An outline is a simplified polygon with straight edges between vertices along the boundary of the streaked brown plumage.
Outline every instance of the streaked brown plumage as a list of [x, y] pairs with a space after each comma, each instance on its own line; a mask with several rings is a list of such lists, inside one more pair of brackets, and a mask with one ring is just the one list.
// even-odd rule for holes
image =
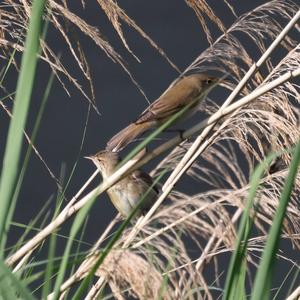
[[180, 119], [185, 118], [193, 114], [197, 109], [199, 104], [207, 95], [211, 88], [218, 80], [217, 78], [204, 74], [194, 74], [182, 78], [173, 86], [164, 93], [155, 101], [140, 115], [136, 121], [132, 123], [113, 137], [110, 140], [107, 144], [106, 150], [117, 152], [121, 150], [132, 141], [147, 130], [160, 125], [173, 115], [189, 104], [193, 101], [196, 101]]
[[[133, 209], [138, 203], [153, 183], [152, 178], [146, 173], [140, 170], [137, 170], [132, 173], [108, 189], [107, 192], [115, 208], [121, 213], [123, 217], [127, 218]], [[119, 156], [116, 152], [107, 151], [103, 150], [92, 156], [87, 157], [85, 158], [91, 159], [102, 174], [103, 179], [105, 179], [112, 175], [120, 161]], [[148, 193], [136, 215], [137, 216], [146, 212], [151, 208], [157, 197], [158, 191], [154, 186]]]

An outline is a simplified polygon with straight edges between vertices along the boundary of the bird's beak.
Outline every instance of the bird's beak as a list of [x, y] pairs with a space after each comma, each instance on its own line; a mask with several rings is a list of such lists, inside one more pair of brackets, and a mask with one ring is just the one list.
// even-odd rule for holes
[[93, 156], [84, 156], [85, 159], [93, 160]]

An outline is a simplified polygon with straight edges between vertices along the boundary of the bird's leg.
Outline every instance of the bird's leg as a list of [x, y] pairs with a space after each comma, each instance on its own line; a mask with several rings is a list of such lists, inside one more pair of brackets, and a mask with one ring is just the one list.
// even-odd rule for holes
[[184, 140], [183, 135], [185, 131], [185, 129], [173, 128], [169, 128], [171, 129], [165, 129], [164, 132], [175, 132], [179, 134], [181, 140], [184, 141], [185, 139]]

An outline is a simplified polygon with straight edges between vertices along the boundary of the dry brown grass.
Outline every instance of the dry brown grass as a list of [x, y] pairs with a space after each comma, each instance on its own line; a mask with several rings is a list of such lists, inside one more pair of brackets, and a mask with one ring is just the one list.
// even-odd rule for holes
[[[156, 299], [161, 292], [164, 299], [214, 299], [209, 287], [212, 283], [207, 281], [204, 274], [207, 268], [214, 270], [216, 280], [213, 285], [218, 287], [220, 274], [219, 259], [224, 253], [232, 252], [235, 243], [237, 223], [245, 207], [248, 193], [250, 176], [254, 168], [269, 152], [291, 148], [298, 140], [300, 135], [299, 116], [299, 86], [296, 82], [290, 81], [264, 94], [246, 106], [241, 107], [218, 122], [218, 126], [209, 132], [202, 144], [207, 143], [197, 160], [184, 174], [195, 180], [194, 187], [208, 186], [207, 192], [185, 193], [174, 188], [169, 195], [170, 204], [161, 206], [141, 227], [138, 234], [132, 234], [132, 227], [127, 228], [95, 275], [100, 278], [85, 299], [94, 299], [105, 282], [109, 284], [111, 291], [116, 299], [125, 299], [127, 294], [143, 299]], [[195, 12], [206, 34], [211, 46], [200, 54], [183, 73], [209, 71], [219, 72], [220, 76], [227, 75], [226, 86], [218, 87], [226, 97], [256, 61], [249, 53], [249, 43], [256, 45], [259, 55], [263, 55], [269, 45], [282, 31], [282, 24], [287, 24], [300, 7], [288, 0], [275, 0], [263, 5], [240, 17], [227, 29], [209, 6], [208, 1], [185, 1]], [[255, 266], [257, 262], [256, 255], [262, 251], [268, 229], [279, 201], [281, 189], [286, 176], [291, 155], [285, 151], [271, 171], [266, 172], [257, 195], [255, 205], [259, 208], [255, 222], [258, 234], [249, 242], [248, 262]], [[103, 37], [98, 29], [88, 24], [69, 10], [65, 2], [59, 3], [52, 0], [48, 3], [52, 10], [50, 20], [64, 38], [74, 58], [87, 81], [92, 82], [86, 61], [80, 50], [75, 47], [69, 38], [64, 22], [66, 20], [78, 28], [95, 42], [112, 60], [120, 64], [134, 81], [133, 77], [120, 56]], [[285, 55], [280, 62], [274, 62], [271, 55], [262, 71], [256, 72], [239, 94], [240, 97], [247, 95], [284, 74], [300, 68], [300, 53], [299, 40], [294, 39], [292, 35], [286, 35], [280, 46]], [[22, 51], [24, 34], [23, 24], [26, 24], [29, 14], [29, 2], [23, 1], [19, 4], [6, 0], [6, 4], [10, 6], [10, 10], [6, 11], [4, 6], [0, 7], [1, 11], [0, 44], [4, 45], [2, 55], [7, 57], [13, 48]], [[144, 37], [176, 69], [177, 67], [144, 31], [113, 0], [98, 0], [99, 4], [110, 20], [127, 50], [137, 59], [127, 43], [120, 22], [125, 22]], [[288, 209], [282, 236], [299, 250], [300, 209], [299, 205], [300, 177], [299, 173]], [[89, 97], [45, 43], [41, 55], [60, 79], [61, 73], [69, 80], [94, 104], [93, 97]], [[187, 140], [165, 157], [152, 172], [153, 177], [166, 168], [175, 169], [186, 152], [194, 144]], [[62, 294], [85, 276], [92, 265], [95, 255], [95, 248], [91, 255], [65, 283], [62, 287]], [[221, 108], [211, 98], [203, 106], [203, 112], [210, 116]], [[214, 42], [207, 22], [207, 16], [224, 33]], [[239, 37], [242, 33], [248, 38], [242, 42]], [[299, 34], [299, 27], [295, 26], [293, 34]], [[9, 33], [8, 26], [13, 26], [15, 32]], [[188, 249], [193, 242], [193, 253]], [[21, 38], [17, 45], [15, 40]], [[98, 243], [98, 248], [104, 244]]]

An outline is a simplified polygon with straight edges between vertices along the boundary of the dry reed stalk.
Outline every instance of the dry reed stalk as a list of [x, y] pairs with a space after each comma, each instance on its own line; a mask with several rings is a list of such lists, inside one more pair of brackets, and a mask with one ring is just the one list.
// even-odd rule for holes
[[[294, 17], [292, 20], [279, 36], [272, 44], [262, 57], [258, 62], [258, 63], [253, 65], [248, 72], [245, 77], [244, 76], [245, 81], [242, 80], [238, 87], [241, 88], [236, 90], [231, 94], [229, 98], [229, 102], [232, 101], [235, 96], [239, 93], [241, 89], [245, 84], [246, 82], [263, 63], [268, 57], [271, 53], [284, 37], [291, 28], [292, 28], [299, 18], [300, 14], [300, 12], [298, 12]], [[170, 188], [172, 188], [174, 184], [182, 174], [186, 172], [186, 171], [194, 161], [203, 151], [208, 145], [207, 145], [201, 149], [193, 158], [190, 162], [189, 166], [187, 166], [185, 170], [183, 170], [181, 174], [171, 183], [172, 187]], [[286, 75], [288, 77], [299, 76], [299, 70], [295, 70], [289, 74], [288, 72]], [[125, 248], [129, 244], [131, 239], [133, 239], [136, 232], [131, 235], [130, 234], [125, 244]], [[142, 219], [142, 221], [135, 227], [143, 227], [145, 224]], [[101, 279], [96, 283], [100, 286], [101, 286]], [[161, 229], [159, 234], [165, 230]], [[166, 196], [170, 190], [165, 193]], [[226, 105], [228, 100], [224, 103]], [[224, 124], [226, 125], [221, 127], [224, 127], [228, 124]], [[224, 107], [222, 106], [221, 110]], [[173, 178], [176, 176], [175, 174]], [[160, 198], [163, 200], [162, 198], [163, 196]], [[150, 216], [151, 212], [149, 212]], [[166, 226], [166, 230], [168, 229]], [[203, 138], [204, 139], [205, 135]], [[155, 209], [154, 207], [153, 210]]]
[[[292, 18], [293, 5], [291, 1], [282, 1], [278, 0], [256, 9], [253, 17], [249, 14], [239, 20], [202, 55], [197, 58], [186, 71], [206, 69], [205, 60], [211, 63], [211, 56], [224, 55], [227, 66], [234, 78], [240, 82], [234, 91], [220, 108], [211, 107], [212, 115], [184, 133], [186, 138], [204, 129], [179, 167], [177, 158], [181, 157], [183, 152], [179, 154], [173, 151], [175, 169], [165, 185], [164, 192], [144, 219], [140, 219], [134, 228], [126, 231], [116, 246], [120, 248], [132, 244], [141, 251], [136, 260], [142, 259], [144, 271], [149, 267], [148, 246], [153, 247], [163, 258], [154, 256], [159, 276], [166, 274], [170, 276], [168, 286], [173, 299], [187, 294], [191, 288], [203, 286], [207, 296], [211, 296], [204, 277], [196, 272], [192, 265], [197, 261], [196, 270], [202, 271], [205, 263], [212, 259], [217, 259], [217, 255], [231, 250], [234, 244], [235, 232], [234, 224], [244, 206], [244, 200], [248, 191], [248, 179], [239, 168], [237, 159], [231, 153], [233, 146], [221, 144], [222, 139], [234, 139], [238, 141], [247, 161], [250, 170], [253, 166], [253, 156], [258, 162], [265, 151], [261, 141], [260, 131], [266, 135], [270, 142], [267, 124], [273, 119], [275, 131], [279, 134], [276, 143], [284, 148], [292, 144], [299, 130], [295, 126], [296, 120], [293, 116], [295, 109], [286, 98], [289, 91], [293, 96], [297, 94], [297, 86], [285, 83], [300, 75], [299, 49], [293, 45], [293, 41], [278, 26], [271, 30], [267, 28], [268, 21], [262, 17], [276, 8], [283, 15], [295, 23], [295, 18], [299, 18], [299, 12]], [[259, 209], [256, 222], [257, 228], [264, 234], [264, 224], [270, 224], [285, 173], [277, 171], [274, 175], [266, 176], [262, 182], [263, 189], [260, 193]], [[181, 138], [176, 137], [149, 153], [141, 161], [127, 163], [97, 189], [92, 191], [87, 195], [97, 195], [101, 193], [134, 169], [138, 168], [153, 158], [181, 142]], [[68, 204], [56, 220], [35, 237], [31, 246], [26, 245], [21, 250], [27, 249], [29, 254], [54, 230], [89, 201], [89, 196], [78, 199], [79, 194], [72, 199], [72, 205]], [[174, 185], [182, 175], [187, 173], [216, 187], [216, 189], [193, 197], [174, 191], [170, 194]], [[295, 47], [277, 67], [273, 68], [268, 60], [267, 67], [270, 75], [264, 80], [259, 72], [251, 82], [259, 85], [254, 91], [246, 84], [264, 61], [268, 58], [279, 39], [286, 48]], [[257, 43], [263, 55], [257, 64], [253, 63], [247, 52], [232, 35], [233, 31], [240, 29], [249, 33], [250, 37], [259, 36]], [[120, 271], [119, 277], [107, 278], [106, 272], [97, 274], [100, 278], [92, 290], [87, 294], [86, 299], [91, 299], [96, 296], [106, 278], [117, 298], [122, 298], [121, 290], [123, 280], [130, 288], [135, 284], [126, 280], [126, 270]], [[292, 232], [299, 230], [299, 223], [297, 219], [299, 212], [296, 201], [292, 199], [289, 209], [284, 231], [289, 234], [290, 239], [299, 247], [296, 236]], [[177, 231], [187, 233], [202, 251], [197, 260], [192, 261], [184, 244]], [[71, 285], [85, 276], [92, 264], [82, 264], [78, 271], [64, 283], [64, 291], [68, 289]], [[114, 25], [120, 36], [125, 40], [118, 24], [118, 18], [122, 18], [122, 9], [109, 7], [106, 12], [115, 23]], [[250, 68], [248, 73], [240, 70], [235, 62], [228, 59], [225, 55], [242, 56], [245, 65]], [[262, 41], [264, 29], [275, 40], [267, 51]], [[154, 211], [168, 194], [172, 200], [172, 204], [153, 215]], [[206, 161], [214, 164], [215, 171], [193, 162], [201, 155]], [[207, 136], [212, 126], [226, 115], [227, 119], [208, 139]], [[283, 116], [268, 111], [269, 107], [276, 109], [281, 103], [286, 112]], [[21, 258], [19, 250], [7, 260], [11, 265]], [[218, 175], [227, 171], [228, 175], [223, 178], [230, 189], [223, 187]], [[249, 134], [256, 140], [258, 151], [246, 140]], [[169, 250], [171, 245], [180, 250], [178, 257], [173, 257]], [[271, 96], [275, 99], [281, 97], [277, 104], [260, 101]], [[240, 92], [242, 95], [249, 94], [233, 104], [228, 105]], [[232, 218], [225, 207], [230, 205], [237, 210]], [[203, 249], [198, 237], [210, 240]], [[167, 261], [175, 267], [163, 273]], [[267, 22], [257, 22], [256, 33], [254, 22], [257, 16]], [[157, 222], [163, 226], [159, 229], [151, 226], [152, 222]], [[103, 239], [103, 235], [90, 252], [93, 253]], [[140, 230], [148, 237], [142, 239], [137, 235]], [[122, 255], [132, 255], [128, 250], [121, 250]], [[250, 247], [250, 251], [260, 251], [261, 247]], [[117, 261], [120, 268], [126, 266], [126, 262]], [[133, 291], [135, 295], [142, 291], [144, 286]], [[73, 19], [73, 15], [68, 12], [64, 12], [68, 18]], [[286, 140], [283, 135], [287, 132], [292, 136]], [[214, 68], [226, 74], [225, 68]], [[25, 259], [18, 263], [19, 268], [25, 263]], [[107, 5], [111, 1], [102, 1], [102, 5]], [[61, 10], [65, 9], [53, 4], [53, 7]], [[228, 44], [221, 43], [226, 36]], [[166, 158], [158, 167], [163, 168]], [[131, 274], [129, 278], [134, 279], [137, 274]], [[240, 81], [243, 73], [247, 79]], [[263, 236], [254, 241], [264, 241]], [[300, 186], [299, 177], [296, 186]], [[83, 24], [76, 19], [77, 24]], [[187, 280], [186, 274], [191, 275]], [[109, 228], [104, 234], [108, 234]], [[254, 100], [259, 98], [260, 102]], [[142, 284], [143, 280], [137, 283]]]
[[[102, 193], [116, 182], [133, 170], [138, 168], [156, 156], [177, 144], [178, 139], [176, 137], [159, 147], [151, 153], [148, 154], [138, 162], [134, 161], [130, 161], [123, 166], [118, 170], [97, 188], [88, 193], [85, 197], [81, 198], [78, 202], [73, 205], [69, 205], [58, 215], [56, 219], [47, 226], [32, 239], [23, 246], [14, 254], [6, 260], [7, 265], [12, 265], [21, 258], [29, 251], [30, 251], [36, 247], [50, 234], [58, 227], [62, 224], [88, 202], [91, 198], [101, 194]], [[252, 93], [224, 109], [216, 113], [209, 118], [200, 123], [184, 133], [182, 137], [187, 138], [208, 125], [212, 124], [220, 119], [252, 101], [258, 97], [285, 82], [300, 75], [300, 69], [292, 72], [288, 72], [280, 77], [258, 89]], [[126, 247], [131, 242], [133, 238], [146, 222], [146, 221], [154, 212], [169, 193], [173, 187], [168, 186], [151, 209], [143, 219], [138, 228], [133, 228], [132, 233], [128, 238], [127, 242], [123, 244]], [[74, 197], [71, 201], [75, 201], [78, 197]]]

